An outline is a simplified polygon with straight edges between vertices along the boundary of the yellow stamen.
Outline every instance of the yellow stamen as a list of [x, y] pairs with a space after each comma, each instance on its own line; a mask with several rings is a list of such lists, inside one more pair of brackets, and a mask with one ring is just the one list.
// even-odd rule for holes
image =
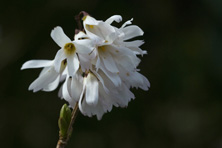
[[105, 47], [106, 46], [102, 46], [98, 47], [98, 49], [99, 50], [104, 52], [106, 50]]
[[85, 20], [87, 16], [87, 15], [83, 17], [82, 20], [85, 21]]
[[94, 25], [88, 25], [92, 30], [94, 27]]
[[67, 43], [66, 45], [65, 43], [64, 50], [66, 55], [70, 55], [74, 54], [76, 49], [74, 44], [72, 43]]

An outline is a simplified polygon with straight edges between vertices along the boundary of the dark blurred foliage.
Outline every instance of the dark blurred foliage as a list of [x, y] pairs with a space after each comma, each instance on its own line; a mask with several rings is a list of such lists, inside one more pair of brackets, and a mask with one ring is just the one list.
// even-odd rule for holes
[[45, 92], [33, 93], [27, 90], [30, 83], [38, 76], [41, 69], [20, 71], [22, 64], [26, 61], [32, 59], [53, 59], [59, 48], [50, 37], [51, 30], [56, 26], [62, 26], [66, 34], [72, 38], [76, 27], [74, 18], [80, 11], [85, 10], [97, 19], [105, 20], [112, 15], [119, 14], [123, 16], [123, 22], [134, 18], [133, 24], [140, 26], [145, 32], [144, 36], [145, 44], [141, 47], [149, 52], [143, 57], [140, 67], [141, 71], [152, 83], [149, 92], [133, 89], [137, 99], [130, 102], [127, 109], [115, 108], [109, 113], [105, 114], [102, 120], [98, 122], [95, 117], [91, 118], [79, 114], [74, 125], [74, 132], [66, 148], [111, 148], [115, 147], [142, 148], [222, 148], [222, 74], [222, 0], [137, 0], [131, 1], [127, 0], [117, 1], [87, 0], [65, 0], [61, 1], [47, 0], [11, 0], [5, 1], [1, 0], [0, 5], [0, 72], [1, 76], [0, 95], [0, 139], [1, 147], [8, 148], [54, 148], [58, 139], [58, 128], [57, 124], [60, 108], [66, 102], [57, 97], [58, 90], [49, 93]]

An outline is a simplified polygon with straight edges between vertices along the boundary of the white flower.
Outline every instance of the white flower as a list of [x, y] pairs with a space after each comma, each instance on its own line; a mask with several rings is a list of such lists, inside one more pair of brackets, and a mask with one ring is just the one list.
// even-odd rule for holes
[[[60, 92], [61, 98], [63, 98], [70, 103], [70, 107], [74, 107], [77, 102], [80, 110], [82, 114], [86, 115], [90, 117], [94, 115], [96, 115], [98, 120], [102, 119], [103, 114], [109, 111], [110, 112], [111, 111], [113, 106], [119, 107], [125, 107], [129, 104], [128, 103], [130, 100], [135, 98], [134, 94], [129, 90], [129, 88], [126, 83], [122, 83], [119, 87], [116, 87], [103, 71], [99, 70], [98, 72], [94, 71], [91, 71], [88, 73], [83, 77], [81, 77], [83, 73], [79, 70], [74, 77], [67, 77], [65, 82], [61, 88]], [[133, 74], [137, 75], [132, 81], [137, 83], [141, 86], [142, 81], [147, 80], [147, 79], [138, 73]], [[145, 88], [141, 88], [144, 89], [148, 89], [146, 85], [145, 84]], [[138, 79], [137, 81], [135, 80]]]
[[[51, 36], [53, 39], [61, 48], [57, 53], [55, 59], [55, 64], [54, 62], [55, 70], [58, 72], [60, 68], [60, 63], [65, 59], [67, 60], [68, 74], [71, 76], [75, 75], [75, 74], [79, 68], [80, 64], [78, 57], [76, 53], [83, 54], [89, 54], [93, 48], [89, 46], [92, 44], [90, 43], [91, 41], [87, 39], [83, 40], [77, 40], [71, 41], [64, 33], [61, 27], [57, 27], [51, 32]], [[85, 68], [82, 64], [81, 66]]]
[[113, 105], [117, 107], [119, 106], [121, 107], [125, 107], [129, 104], [128, 103], [130, 100], [135, 98], [133, 94], [125, 84], [123, 83], [117, 88], [103, 72], [99, 70], [99, 72], [92, 72], [88, 73], [87, 77], [84, 78], [83, 83], [83, 90], [78, 103], [79, 103], [79, 108], [82, 113], [90, 117], [93, 115], [96, 115], [98, 120], [102, 119], [103, 114], [107, 112], [107, 111], [111, 111]]
[[56, 89], [58, 85], [61, 78], [61, 76], [66, 66], [66, 62], [65, 60], [59, 65], [61, 65], [59, 71], [60, 72], [56, 72], [54, 66], [54, 60], [50, 61], [51, 60], [31, 60], [26, 62], [22, 65], [22, 66], [21, 70], [25, 69], [34, 68], [40, 68], [44, 67], [39, 76], [29, 87], [29, 90], [33, 90], [33, 92], [36, 92], [40, 90], [47, 91], [52, 91]]
[[116, 33], [115, 28], [111, 26], [111, 25], [107, 23], [102, 21], [98, 21], [92, 17], [88, 15], [83, 18], [84, 21], [83, 22], [84, 28], [87, 34], [88, 35], [93, 38], [94, 38], [96, 44], [101, 44], [105, 43], [109, 44], [113, 42], [116, 38]]
[[[147, 53], [147, 52], [139, 48], [143, 43], [144, 45], [144, 41], [140, 40], [131, 41], [127, 41], [133, 38], [138, 36], [142, 36], [144, 34], [143, 30], [139, 27], [135, 25], [131, 25], [129, 24], [132, 24], [132, 20], [134, 19], [131, 19], [124, 23], [119, 29], [115, 28], [118, 33], [118, 37], [114, 42], [116, 45], [125, 47], [131, 50], [136, 54], [138, 54], [142, 55]], [[126, 26], [128, 25], [130, 25], [130, 26]]]
[[[90, 16], [85, 16], [83, 19], [83, 23], [87, 34], [89, 35], [90, 39], [94, 41], [96, 50], [93, 51], [97, 56], [93, 64], [96, 66], [97, 70], [100, 69], [105, 73], [116, 86], [120, 86], [123, 79], [126, 81], [128, 80], [125, 77], [134, 72], [137, 71], [136, 68], [140, 62], [140, 59], [135, 55], [140, 54], [146, 53], [138, 47], [144, 43], [138, 40], [129, 42], [124, 41], [137, 36], [143, 35], [143, 31], [139, 27], [134, 25], [132, 26], [125, 27], [126, 25], [131, 24], [131, 21], [127, 21], [120, 29], [110, 25], [113, 21], [120, 22], [122, 19], [122, 17], [118, 15], [114, 15], [108, 19], [104, 22], [102, 21], [98, 21]], [[145, 88], [144, 83], [149, 81], [148, 80], [141, 84], [141, 88]], [[129, 86], [133, 86], [133, 82], [127, 85]], [[124, 77], [120, 78], [120, 75]], [[148, 87], [148, 82], [147, 85]]]
[[131, 40], [135, 37], [143, 35], [143, 31], [137, 26], [132, 24], [131, 20], [127, 21], [119, 28], [111, 25], [114, 21], [118, 23], [122, 21], [122, 17], [119, 15], [115, 15], [109, 18], [105, 21], [98, 20], [88, 15], [83, 17], [83, 24], [84, 30], [75, 35], [73, 41], [66, 36], [61, 27], [57, 27], [52, 30], [51, 35], [53, 39], [61, 48], [57, 53], [54, 60], [32, 60], [25, 63], [21, 69], [34, 68], [39, 68], [44, 67], [38, 78], [30, 85], [29, 90], [33, 90], [35, 92], [40, 90], [47, 91], [51, 91], [57, 88], [60, 82], [64, 82], [59, 91], [59, 96], [69, 102], [70, 107], [74, 107], [77, 102], [81, 113], [90, 117], [96, 115], [99, 120], [101, 119], [104, 113], [111, 111], [113, 106], [120, 107], [126, 107], [129, 101], [135, 98], [134, 94], [129, 89], [133, 87], [148, 90], [150, 86], [150, 84], [146, 77], [139, 73], [139, 69], [137, 68], [141, 60], [136, 56], [146, 54], [146, 52], [139, 48], [145, 42], [140, 40]]
[[[128, 40], [138, 36], [142, 36], [144, 33], [142, 30], [142, 29], [135, 25], [131, 25], [129, 24], [132, 24], [132, 19], [124, 23], [119, 29], [114, 26], [111, 25], [114, 21], [118, 23], [122, 21], [122, 17], [119, 15], [114, 15], [109, 18], [104, 22], [95, 20], [93, 17], [89, 16], [85, 16], [83, 20], [84, 20], [84, 27], [88, 35], [94, 37], [92, 38], [98, 37], [101, 39], [97, 39], [97, 42], [100, 41], [100, 44], [106, 42], [104, 43], [111, 44], [109, 43], [114, 44], [120, 46], [126, 47], [133, 51], [137, 54], [142, 54], [140, 55], [146, 54], [146, 51], [141, 50], [139, 47], [140, 46], [145, 42], [141, 40], [130, 41], [126, 41]], [[128, 25], [130, 25], [130, 26], [126, 26]]]
[[75, 103], [78, 101], [79, 101], [80, 96], [82, 92], [83, 86], [83, 79], [82, 74], [83, 74], [79, 69], [74, 76], [69, 76], [67, 75], [64, 83], [60, 89], [59, 93], [59, 97], [64, 99], [68, 102], [69, 102], [70, 107], [74, 107]]

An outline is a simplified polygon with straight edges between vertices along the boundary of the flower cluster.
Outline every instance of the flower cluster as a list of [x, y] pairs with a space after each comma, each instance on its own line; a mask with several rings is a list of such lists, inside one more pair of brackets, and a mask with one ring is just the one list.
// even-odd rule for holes
[[132, 20], [127, 21], [119, 28], [111, 25], [114, 21], [118, 23], [122, 21], [122, 17], [118, 15], [112, 16], [105, 21], [97, 20], [89, 15], [84, 15], [82, 18], [82, 23], [83, 27], [82, 31], [78, 31], [75, 35], [73, 40], [66, 36], [61, 27], [55, 27], [51, 32], [52, 39], [61, 47], [56, 54], [54, 60], [31, 60], [24, 63], [21, 69], [36, 68], [43, 68], [38, 78], [29, 86], [29, 90], [33, 90], [33, 92], [41, 91], [52, 91], [56, 89], [60, 82], [64, 82], [59, 91], [59, 97], [64, 98], [72, 108], [77, 102], [81, 113], [90, 117], [95, 114], [99, 120], [103, 117], [101, 116], [108, 111], [111, 111], [113, 106], [119, 107], [126, 107], [131, 99], [135, 98], [134, 94], [129, 89], [133, 87], [140, 88], [147, 91], [150, 86], [149, 81], [142, 75], [138, 71], [137, 67], [141, 60], [136, 56], [146, 54], [146, 51], [141, 50], [140, 46], [144, 43], [142, 40], [128, 40], [143, 35], [143, 31], [138, 26], [132, 25]]

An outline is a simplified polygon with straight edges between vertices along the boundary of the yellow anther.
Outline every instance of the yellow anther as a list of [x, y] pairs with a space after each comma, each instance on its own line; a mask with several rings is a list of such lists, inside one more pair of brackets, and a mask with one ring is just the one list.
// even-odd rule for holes
[[87, 15], [83, 17], [82, 20], [85, 21], [85, 20], [87, 16]]
[[105, 48], [105, 46], [101, 46], [97, 48], [99, 49], [97, 50], [103, 51], [107, 50]]
[[94, 27], [94, 25], [88, 25], [92, 30]]

